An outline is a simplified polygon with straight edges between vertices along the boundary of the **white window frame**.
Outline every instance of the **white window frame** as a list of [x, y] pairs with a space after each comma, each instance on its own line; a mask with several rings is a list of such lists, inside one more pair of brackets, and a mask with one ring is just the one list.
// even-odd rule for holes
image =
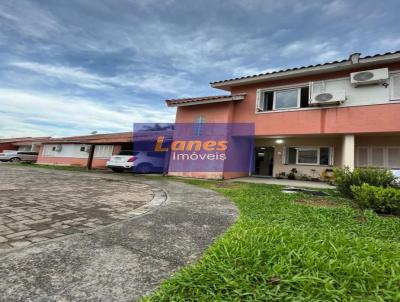
[[[301, 165], [320, 166], [320, 148], [322, 147], [297, 147], [296, 150], [296, 165]], [[317, 162], [315, 163], [300, 163], [299, 160], [299, 151], [317, 151]]]
[[[311, 166], [331, 167], [335, 165], [334, 160], [334, 149], [336, 149], [332, 146], [328, 146], [325, 145], [321, 146], [300, 146], [302, 147], [291, 146], [283, 147], [282, 156], [282, 164], [287, 165]], [[309, 149], [316, 150], [317, 150], [318, 154], [318, 162], [316, 163], [299, 163], [298, 159], [299, 155], [299, 150], [311, 150]], [[329, 149], [329, 151], [328, 164], [321, 164], [320, 161], [320, 150], [321, 148], [325, 148]], [[296, 151], [296, 159], [295, 163], [291, 164], [288, 163], [288, 149], [293, 147]]]
[[[303, 110], [316, 109], [311, 107], [303, 108], [300, 107], [301, 95], [301, 87], [309, 87], [309, 99], [311, 96], [311, 82], [305, 82], [292, 85], [288, 85], [278, 86], [266, 88], [257, 89], [256, 96], [255, 113], [259, 114], [260, 113], [266, 113], [286, 111], [297, 110]], [[286, 90], [290, 90], [292, 89], [298, 89], [298, 100], [297, 107], [283, 108], [275, 109], [275, 93], [279, 91]], [[273, 109], [269, 111], [267, 110], [260, 110], [259, 106], [260, 106], [261, 102], [265, 104], [265, 93], [273, 91]]]
[[[304, 86], [300, 87], [297, 87], [284, 89], [276, 90], [273, 91], [273, 110], [284, 110], [295, 109], [300, 108], [301, 94], [301, 88], [304, 87]], [[293, 107], [277, 108], [276, 107], [276, 96], [278, 92], [286, 91], [290, 91], [288, 90], [297, 90], [297, 105]], [[262, 97], [265, 97], [265, 93], [263, 93], [264, 96]], [[264, 101], [265, 103], [265, 100]]]

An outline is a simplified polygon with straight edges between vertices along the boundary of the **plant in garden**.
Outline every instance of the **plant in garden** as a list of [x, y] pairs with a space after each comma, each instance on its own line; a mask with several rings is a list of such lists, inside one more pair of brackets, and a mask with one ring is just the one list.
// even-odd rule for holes
[[334, 183], [341, 194], [346, 197], [353, 198], [353, 192], [351, 188], [353, 186], [360, 186], [365, 183], [373, 186], [384, 187], [389, 187], [395, 185], [396, 178], [390, 170], [379, 168], [355, 168], [352, 172], [347, 166], [343, 169], [334, 169]]
[[360, 186], [352, 186], [351, 189], [353, 193], [355, 199], [357, 203], [361, 208], [368, 209], [372, 209], [378, 213], [393, 214], [400, 214], [400, 189], [390, 187], [386, 187], [388, 188], [372, 186], [365, 183]]

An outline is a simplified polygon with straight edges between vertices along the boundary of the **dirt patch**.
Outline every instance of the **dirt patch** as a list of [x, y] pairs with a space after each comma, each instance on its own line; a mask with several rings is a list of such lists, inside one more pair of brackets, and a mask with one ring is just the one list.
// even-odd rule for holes
[[336, 202], [332, 200], [325, 198], [301, 198], [295, 201], [298, 204], [308, 206], [313, 206], [327, 208], [333, 208], [341, 206]]

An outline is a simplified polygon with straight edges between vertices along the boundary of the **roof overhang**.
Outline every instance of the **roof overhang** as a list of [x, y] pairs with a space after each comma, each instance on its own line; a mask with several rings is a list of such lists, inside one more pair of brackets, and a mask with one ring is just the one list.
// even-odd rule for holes
[[259, 83], [260, 82], [279, 80], [326, 73], [349, 70], [357, 68], [362, 68], [376, 65], [400, 62], [400, 52], [395, 52], [381, 55], [369, 56], [363, 58], [359, 58], [358, 63], [352, 63], [351, 59], [342, 61], [297, 68], [296, 68], [257, 75], [210, 83], [211, 87], [229, 91], [231, 87], [236, 86]]
[[238, 95], [217, 96], [201, 97], [197, 98], [177, 99], [166, 100], [168, 107], [175, 107], [188, 106], [199, 105], [217, 103], [224, 102], [237, 101], [242, 100], [245, 98], [245, 94], [236, 94]]

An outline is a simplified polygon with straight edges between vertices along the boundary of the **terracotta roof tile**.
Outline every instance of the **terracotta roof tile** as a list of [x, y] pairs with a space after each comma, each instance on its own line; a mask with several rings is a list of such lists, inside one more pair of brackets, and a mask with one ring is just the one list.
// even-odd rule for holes
[[220, 101], [230, 99], [240, 99], [244, 98], [245, 94], [236, 94], [234, 95], [226, 95], [208, 96], [200, 97], [188, 98], [174, 99], [170, 99], [166, 100], [166, 102], [168, 106], [181, 104], [190, 103], [194, 103], [212, 101]]
[[[279, 70], [266, 73], [264, 73], [253, 75], [234, 78], [229, 79], [225, 80], [212, 82], [210, 83], [211, 85], [215, 84], [219, 84], [227, 82], [246, 79], [269, 75], [298, 70], [316, 67], [330, 65], [340, 63], [348, 62], [349, 60], [350, 59], [345, 59], [343, 60], [335, 61], [324, 63], [312, 65], [297, 67]], [[360, 57], [360, 59], [366, 59], [379, 57], [388, 55], [399, 54], [400, 50], [398, 51], [393, 52], [389, 52], [382, 54], [378, 54], [366, 56], [364, 57]]]

